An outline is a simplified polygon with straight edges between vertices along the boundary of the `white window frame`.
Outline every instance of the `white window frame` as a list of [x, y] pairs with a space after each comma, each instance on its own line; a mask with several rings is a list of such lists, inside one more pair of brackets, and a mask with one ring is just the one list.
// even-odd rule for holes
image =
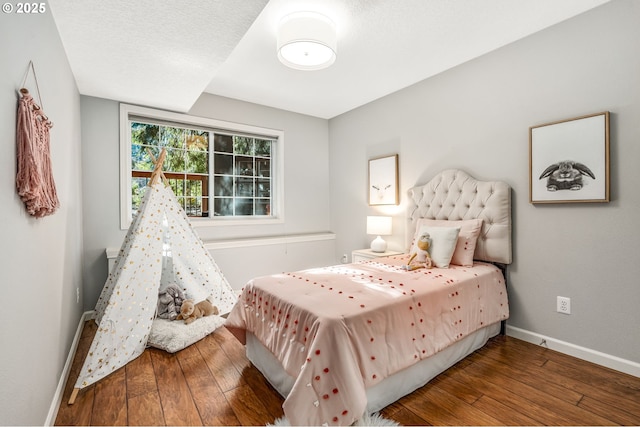
[[[132, 220], [131, 197], [131, 134], [130, 121], [131, 117], [142, 118], [157, 121], [165, 121], [178, 124], [215, 129], [224, 132], [253, 135], [276, 140], [272, 155], [273, 166], [272, 197], [272, 216], [268, 218], [262, 217], [240, 216], [229, 216], [198, 218], [190, 217], [191, 224], [195, 227], [212, 226], [276, 224], [284, 222], [284, 131], [201, 117], [126, 104], [120, 104], [120, 227], [124, 230], [128, 229]], [[210, 173], [210, 182], [213, 182], [213, 173]], [[209, 150], [210, 161], [213, 150]], [[213, 207], [213, 196], [210, 202]]]

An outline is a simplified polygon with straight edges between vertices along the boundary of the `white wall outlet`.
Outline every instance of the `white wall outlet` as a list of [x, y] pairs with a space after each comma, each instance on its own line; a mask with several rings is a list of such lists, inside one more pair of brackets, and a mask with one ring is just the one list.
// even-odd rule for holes
[[345, 254], [343, 254], [341, 261], [344, 264], [348, 263], [348, 256], [345, 252]]
[[557, 312], [569, 315], [570, 313], [571, 315], [571, 303], [570, 298], [566, 297], [557, 296]]
[[80, 298], [80, 290], [77, 286], [76, 291], [76, 302], [78, 305]]

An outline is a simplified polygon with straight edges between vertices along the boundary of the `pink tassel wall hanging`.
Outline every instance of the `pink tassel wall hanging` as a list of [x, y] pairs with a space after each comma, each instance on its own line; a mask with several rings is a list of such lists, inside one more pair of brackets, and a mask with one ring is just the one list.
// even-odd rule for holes
[[[25, 204], [28, 213], [37, 219], [52, 214], [60, 207], [51, 166], [50, 149], [50, 130], [53, 124], [44, 113], [42, 109], [34, 100], [27, 89], [23, 87], [20, 91], [21, 97], [18, 103], [17, 128], [17, 174], [16, 181], [17, 191], [21, 199]], [[35, 79], [35, 70], [31, 61], [28, 67], [32, 68]], [[36, 86], [40, 97], [36, 79]]]

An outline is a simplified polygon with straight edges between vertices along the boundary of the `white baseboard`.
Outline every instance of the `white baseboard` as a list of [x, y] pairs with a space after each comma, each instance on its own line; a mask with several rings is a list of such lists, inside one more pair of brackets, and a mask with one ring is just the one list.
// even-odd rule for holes
[[506, 335], [531, 343], [538, 345], [542, 345], [541, 343], [545, 342], [545, 347], [559, 352], [609, 368], [638, 377], [640, 377], [640, 363], [635, 362], [587, 348], [583, 347], [529, 331], [508, 325], [506, 327]]
[[85, 321], [92, 318], [93, 314], [93, 311], [87, 311], [82, 315], [68, 355], [61, 375], [44, 426], [53, 426], [55, 422], [64, 392], [64, 388], [69, 376], [74, 357], [79, 343]]

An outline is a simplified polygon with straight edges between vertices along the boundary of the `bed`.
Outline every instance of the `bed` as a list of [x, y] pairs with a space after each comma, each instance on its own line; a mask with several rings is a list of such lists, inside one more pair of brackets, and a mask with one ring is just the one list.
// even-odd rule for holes
[[[407, 215], [407, 253], [402, 255], [256, 278], [247, 283], [238, 302], [224, 324], [245, 345], [248, 357], [285, 399], [283, 410], [291, 425], [350, 425], [366, 412], [375, 412], [427, 383], [431, 379], [485, 344], [489, 338], [499, 334], [509, 314], [506, 287], [506, 266], [512, 261], [510, 188], [506, 183], [497, 181], [478, 181], [461, 170], [444, 170], [426, 184], [409, 189]], [[434, 268], [408, 271], [405, 267], [415, 247], [416, 236], [426, 232], [433, 238]]]

